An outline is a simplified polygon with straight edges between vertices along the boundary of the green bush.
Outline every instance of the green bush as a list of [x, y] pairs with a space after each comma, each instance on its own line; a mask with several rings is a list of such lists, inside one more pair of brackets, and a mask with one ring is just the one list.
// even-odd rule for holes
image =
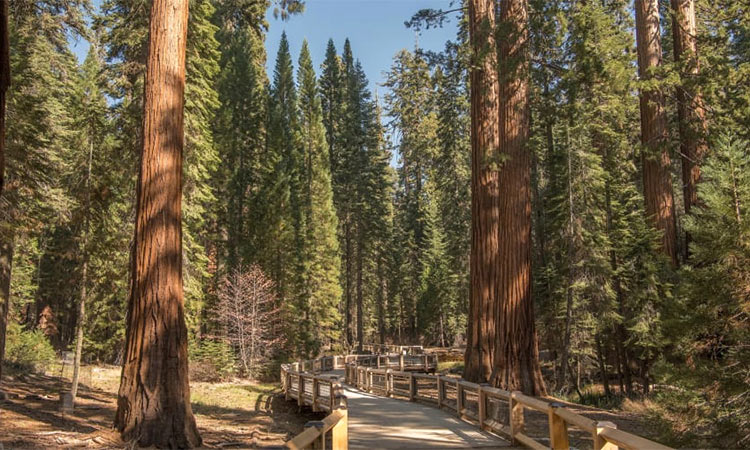
[[210, 339], [192, 340], [189, 345], [190, 375], [191, 381], [198, 381], [215, 382], [224, 381], [232, 377], [236, 372], [236, 364], [233, 350], [231, 346], [222, 341]]
[[7, 330], [6, 357], [7, 362], [14, 367], [23, 370], [39, 371], [43, 373], [56, 359], [56, 353], [49, 341], [40, 330], [25, 331], [19, 324], [14, 323], [10, 323]]

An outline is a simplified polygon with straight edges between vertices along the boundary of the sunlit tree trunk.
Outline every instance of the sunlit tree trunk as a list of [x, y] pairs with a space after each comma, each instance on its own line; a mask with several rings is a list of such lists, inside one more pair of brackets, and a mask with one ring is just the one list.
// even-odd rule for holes
[[383, 271], [384, 262], [382, 256], [379, 256], [377, 263], [377, 278], [378, 282], [377, 299], [378, 321], [378, 332], [379, 338], [378, 342], [385, 345], [386, 321], [385, 323], [386, 305], [386, 280]]
[[[690, 214], [692, 206], [698, 202], [697, 187], [700, 177], [700, 165], [707, 151], [707, 146], [703, 136], [706, 129], [705, 111], [701, 94], [691, 86], [690, 78], [695, 78], [699, 73], [699, 64], [697, 54], [697, 32], [694, 0], [671, 0], [671, 5], [673, 12], [673, 22], [674, 58], [679, 63], [682, 82], [677, 90], [680, 145], [685, 214]], [[686, 235], [685, 251], [687, 255], [689, 239]]]
[[71, 386], [71, 397], [74, 404], [76, 398], [78, 389], [81, 359], [83, 345], [85, 314], [85, 309], [87, 297], [88, 271], [89, 254], [88, 253], [88, 242], [90, 227], [90, 188], [93, 152], [93, 129], [92, 134], [89, 138], [89, 150], [87, 172], [87, 176], [85, 184], [86, 194], [84, 226], [84, 231], [81, 246], [83, 250], [83, 259], [81, 271], [81, 292], [79, 300], [76, 324], [76, 341], [74, 362], [73, 375]]
[[[672, 182], [670, 169], [671, 163], [668, 146], [667, 136], [665, 103], [663, 94], [659, 87], [642, 87], [640, 95], [642, 158], [643, 188], [647, 215], [654, 225], [662, 234], [661, 249], [671, 260], [673, 264], [677, 265], [677, 239]], [[659, 0], [635, 0], [635, 7], [639, 75], [642, 80], [654, 80], [653, 71], [661, 65], [662, 53], [659, 20]]]
[[9, 39], [9, 0], [0, 0], [0, 195], [2, 195], [4, 186], [5, 176], [5, 134], [6, 96], [10, 83]]
[[497, 316], [498, 321], [492, 378], [492, 384], [507, 390], [518, 390], [531, 395], [544, 395], [546, 391], [540, 368], [534, 318], [531, 278], [531, 202], [529, 132], [529, 69], [527, 0], [501, 0], [499, 24], [503, 36], [499, 38], [500, 98], [500, 108], [499, 119], [501, 163], [499, 175], [500, 196], [499, 201], [499, 282]]
[[345, 245], [345, 317], [345, 334], [346, 344], [349, 349], [354, 344], [354, 338], [353, 327], [354, 327], [352, 310], [353, 306], [352, 298], [353, 282], [353, 262], [351, 229], [351, 225], [348, 221], [349, 217], [344, 225]]
[[362, 223], [358, 223], [357, 240], [357, 267], [356, 296], [356, 309], [357, 313], [356, 324], [357, 351], [361, 353], [363, 349], [364, 338], [363, 331], [363, 322], [364, 316], [363, 304], [364, 300], [363, 283], [363, 263], [364, 257], [363, 232], [364, 234]]
[[495, 29], [495, 2], [491, 0], [470, 0], [469, 5], [469, 28], [472, 51], [472, 64], [470, 74], [471, 120], [471, 166], [472, 218], [470, 272], [471, 283], [464, 378], [476, 382], [485, 382], [489, 380], [492, 370], [492, 360], [495, 341], [497, 285], [499, 266], [498, 229], [498, 177], [499, 119], [497, 61], [497, 53], [494, 35]]
[[191, 408], [188, 378], [187, 331], [185, 323], [183, 302], [181, 204], [186, 39], [187, 35], [188, 0], [154, 0], [151, 9], [149, 49], [145, 80], [143, 140], [137, 195], [135, 232], [132, 260], [132, 281], [127, 320], [126, 346], [115, 425], [126, 441], [137, 441], [138, 445], [177, 448], [190, 448], [202, 445]]
[[13, 253], [13, 233], [9, 231], [0, 230], [0, 300], [2, 303], [0, 310], [0, 383], [2, 380], [2, 376], [5, 352], [7, 328], [10, 316], [11, 302], [10, 290]]

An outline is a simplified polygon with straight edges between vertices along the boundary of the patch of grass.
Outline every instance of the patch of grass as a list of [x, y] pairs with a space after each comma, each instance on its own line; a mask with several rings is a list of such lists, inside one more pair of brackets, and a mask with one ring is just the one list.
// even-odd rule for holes
[[256, 383], [248, 381], [238, 381], [227, 383], [191, 383], [191, 402], [199, 408], [217, 408], [250, 410], [255, 411], [260, 397], [274, 394], [278, 389], [277, 385], [272, 384]]
[[557, 394], [558, 397], [567, 401], [583, 405], [590, 406], [606, 410], [621, 409], [624, 401], [625, 397], [614, 393], [608, 396], [598, 388], [600, 386], [588, 386], [583, 388], [580, 395], [574, 391], [568, 394]]
[[464, 361], [439, 361], [437, 369], [438, 372], [447, 372], [457, 374], [463, 373], [464, 367]]

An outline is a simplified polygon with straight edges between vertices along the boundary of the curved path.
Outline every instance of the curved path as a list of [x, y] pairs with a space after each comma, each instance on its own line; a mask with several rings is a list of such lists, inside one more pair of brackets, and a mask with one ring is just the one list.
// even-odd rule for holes
[[[349, 446], [353, 449], [455, 449], [474, 448], [493, 449], [510, 447], [509, 442], [498, 437], [482, 431], [476, 427], [459, 419], [445, 411], [424, 404], [372, 395], [344, 385], [347, 397], [349, 417]], [[343, 371], [330, 372], [343, 380]]]

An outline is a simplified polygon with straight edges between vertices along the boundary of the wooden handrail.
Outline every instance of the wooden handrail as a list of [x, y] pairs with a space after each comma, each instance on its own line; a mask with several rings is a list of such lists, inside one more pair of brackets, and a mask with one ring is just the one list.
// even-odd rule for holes
[[[309, 400], [313, 407], [327, 408], [332, 412], [323, 422], [311, 422], [305, 431], [287, 443], [287, 448], [304, 448], [317, 443], [322, 445], [327, 432], [332, 431], [333, 449], [346, 448], [347, 434], [336, 424], [347, 423], [345, 398], [334, 391], [342, 389], [339, 383], [331, 379], [304, 372], [305, 367], [321, 370], [344, 368], [346, 382], [359, 389], [371, 392], [375, 389], [382, 395], [406, 397], [410, 401], [423, 400], [456, 411], [458, 417], [476, 424], [482, 429], [510, 437], [511, 444], [520, 444], [533, 449], [566, 449], [570, 448], [568, 427], [572, 426], [591, 434], [595, 450], [613, 450], [619, 447], [630, 450], [650, 449], [669, 450], [666, 446], [620, 430], [612, 422], [598, 422], [567, 409], [563, 403], [529, 396], [517, 391], [512, 392], [445, 376], [405, 371], [403, 354], [399, 359], [399, 370], [390, 369], [390, 357], [384, 358], [385, 367], [381, 367], [381, 355], [347, 355], [330, 357], [282, 366], [282, 385], [286, 399], [295, 399], [303, 405]], [[524, 409], [529, 409], [547, 414], [549, 427], [549, 447], [538, 442], [524, 433]], [[509, 424], [504, 424], [487, 417], [488, 404], [491, 400], [508, 402]], [[433, 380], [437, 386], [437, 395], [419, 393], [419, 380]], [[477, 397], [478, 414], [466, 408], [466, 391]], [[319, 391], [321, 385], [329, 385], [329, 405], [321, 405]], [[455, 387], [455, 406], [447, 402], [445, 385]], [[420, 355], [420, 360], [425, 371], [430, 369], [429, 355]], [[394, 388], [394, 378], [401, 382], [408, 381], [409, 389]], [[306, 383], [312, 383], [312, 394], [305, 394]], [[374, 385], [373, 375], [383, 380]], [[293, 379], [297, 379], [297, 390], [293, 388]], [[336, 399], [344, 399], [344, 406]]]
[[329, 414], [322, 422], [308, 422], [305, 430], [290, 441], [286, 442], [286, 447], [290, 449], [304, 449], [314, 445], [319, 442], [323, 444], [320, 448], [326, 448], [323, 442], [326, 438], [326, 434], [331, 430], [332, 436], [332, 448], [344, 450], [348, 448], [348, 411], [345, 409], [338, 409]]
[[669, 450], [671, 448], [646, 439], [617, 429], [616, 428], [604, 427], [600, 433], [599, 431], [599, 436], [603, 437], [606, 441], [623, 448], [628, 449], [638, 449], [661, 450]]
[[[320, 358], [310, 361], [282, 365], [281, 370], [282, 389], [287, 400], [296, 399], [300, 406], [309, 404], [314, 411], [331, 411], [323, 421], [307, 423], [304, 431], [285, 444], [286, 449], [300, 449], [312, 447], [325, 448], [325, 443], [329, 433], [331, 437], [332, 446], [333, 450], [348, 450], [348, 415], [346, 398], [343, 394], [343, 388], [338, 381], [327, 377], [304, 372], [304, 368], [308, 367], [314, 371], [335, 370], [342, 358], [338, 356]], [[321, 386], [328, 386], [328, 396], [321, 396]], [[308, 384], [312, 386], [309, 395], [306, 388]], [[293, 386], [296, 379], [296, 390]]]
[[[564, 404], [532, 397], [517, 391], [512, 392], [445, 376], [411, 372], [393, 371], [357, 365], [357, 361], [347, 364], [346, 381], [358, 388], [372, 392], [372, 374], [386, 377], [385, 396], [399, 395], [413, 401], [422, 400], [453, 410], [462, 419], [477, 423], [482, 429], [510, 437], [512, 444], [520, 444], [533, 449], [570, 449], [568, 427], [572, 426], [591, 434], [595, 450], [615, 450], [618, 446], [627, 449], [646, 449], [667, 450], [669, 447], [617, 429], [615, 424], [608, 422], [598, 422], [567, 409]], [[549, 447], [536, 441], [531, 437], [524, 433], [524, 409], [530, 409], [548, 415], [549, 433]], [[503, 424], [487, 417], [487, 402], [491, 399], [508, 402], [510, 423]], [[475, 414], [465, 408], [465, 392], [472, 392], [478, 397], [479, 411]], [[426, 380], [435, 381], [438, 394], [426, 395], [420, 393], [418, 380]], [[409, 391], [393, 388], [393, 377], [408, 379]], [[456, 406], [447, 402], [445, 385], [455, 386]], [[363, 387], [359, 381], [362, 376], [368, 383]], [[375, 387], [380, 391], [385, 390], [381, 387]]]

